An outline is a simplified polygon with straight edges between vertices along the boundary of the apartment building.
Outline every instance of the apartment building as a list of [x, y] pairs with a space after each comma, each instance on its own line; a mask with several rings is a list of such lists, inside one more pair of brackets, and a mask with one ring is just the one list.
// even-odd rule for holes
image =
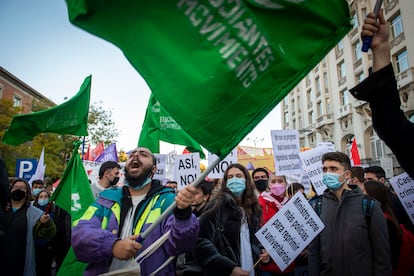
[[50, 107], [57, 105], [52, 101], [22, 81], [2, 67], [0, 65], [0, 99], [7, 99], [13, 101], [13, 106], [21, 108], [21, 114], [32, 113], [33, 101], [41, 101], [45, 106]]
[[[366, 14], [373, 10], [376, 0], [349, 0], [353, 28], [336, 46], [281, 102], [282, 125], [284, 129], [299, 129], [300, 147], [315, 147], [320, 142], [332, 141], [336, 150], [348, 153], [353, 139], [355, 137], [362, 163], [366, 165], [382, 165], [390, 176], [401, 173], [398, 163], [392, 153], [379, 138], [373, 129], [369, 105], [365, 102], [357, 100], [350, 94], [349, 90], [368, 76], [368, 70], [372, 63], [372, 56], [370, 52], [366, 53], [361, 53], [360, 31]], [[397, 78], [403, 110], [408, 118], [414, 122], [414, 36], [409, 34], [414, 28], [414, 19], [412, 13], [414, 9], [414, 0], [384, 0], [383, 5], [386, 18], [391, 24], [390, 38], [391, 44], [392, 61]]]

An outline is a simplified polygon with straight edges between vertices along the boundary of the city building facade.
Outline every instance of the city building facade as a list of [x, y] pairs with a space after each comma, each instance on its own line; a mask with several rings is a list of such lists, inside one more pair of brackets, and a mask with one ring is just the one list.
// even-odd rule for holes
[[[373, 129], [369, 105], [365, 102], [357, 100], [350, 94], [349, 90], [367, 77], [372, 61], [372, 52], [362, 53], [361, 48], [360, 33], [364, 19], [369, 12], [373, 10], [376, 0], [348, 0], [353, 28], [336, 46], [284, 99], [281, 103], [282, 129], [298, 129], [301, 147], [308, 148], [316, 147], [320, 142], [332, 142], [336, 150], [349, 153], [352, 141], [355, 137], [363, 166], [374, 165], [380, 165], [385, 168], [389, 177], [401, 173], [399, 165], [392, 153], [379, 138]], [[414, 10], [414, 0], [383, 0], [383, 6], [386, 18], [391, 24], [390, 35], [392, 62], [396, 74], [403, 111], [410, 120], [414, 122], [414, 36], [408, 34], [414, 29], [414, 20], [412, 14]]]
[[55, 103], [34, 89], [0, 66], [0, 99], [4, 99], [12, 101], [14, 107], [20, 107], [20, 114], [26, 114], [32, 112], [33, 105], [35, 101], [41, 102], [44, 107], [52, 107], [56, 105]]

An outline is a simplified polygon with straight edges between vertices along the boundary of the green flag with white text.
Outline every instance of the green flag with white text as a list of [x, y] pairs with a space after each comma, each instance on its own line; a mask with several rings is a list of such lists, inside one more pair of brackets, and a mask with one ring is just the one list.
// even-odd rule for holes
[[30, 140], [37, 135], [43, 133], [70, 134], [80, 136], [88, 136], [87, 128], [90, 96], [91, 80], [91, 76], [88, 76], [84, 81], [80, 88], [79, 92], [73, 97], [67, 101], [61, 104], [45, 110], [28, 114], [17, 115], [13, 117], [12, 122], [2, 138], [3, 143], [11, 145], [19, 145]]
[[190, 136], [185, 132], [160, 104], [153, 95], [150, 96], [145, 118], [140, 135], [138, 145], [149, 149], [155, 153], [159, 153], [160, 151], [159, 141], [162, 141], [185, 146], [192, 152], [199, 152], [201, 158], [205, 159], [205, 155], [199, 144]]
[[[78, 151], [81, 142], [76, 142], [72, 156], [69, 162], [56, 189], [52, 194], [51, 201], [54, 201], [56, 205], [63, 209], [71, 215], [72, 224], [78, 220], [89, 206], [94, 200], [87, 174], [84, 167]], [[57, 275], [83, 275], [83, 271], [85, 270], [87, 263], [78, 262], [72, 248], [71, 247], [66, 257], [59, 270]]]
[[70, 22], [118, 46], [130, 62], [146, 81], [157, 100], [184, 130], [209, 151], [222, 157], [228, 154], [294, 87], [303, 78], [316, 66], [350, 29], [350, 15], [347, 0], [241, 0], [237, 1], [197, 0], [153, 0], [149, 1], [121, 0], [95, 1], [91, 0], [67, 0]]

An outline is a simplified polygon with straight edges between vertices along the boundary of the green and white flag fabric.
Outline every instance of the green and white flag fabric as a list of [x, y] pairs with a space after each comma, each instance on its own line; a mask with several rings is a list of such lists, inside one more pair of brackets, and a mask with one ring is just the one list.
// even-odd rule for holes
[[[55, 202], [56, 205], [63, 209], [71, 215], [72, 224], [80, 218], [88, 207], [94, 202], [94, 198], [86, 172], [81, 160], [78, 150], [81, 142], [76, 142], [72, 156], [65, 170], [58, 186], [52, 195], [51, 200]], [[77, 260], [72, 248], [71, 247], [66, 257], [59, 270], [57, 275], [83, 275], [83, 271], [85, 270], [87, 264], [77, 261]]]
[[17, 115], [13, 117], [12, 122], [2, 138], [3, 143], [11, 145], [19, 145], [30, 140], [37, 135], [43, 133], [70, 134], [80, 136], [87, 136], [88, 134], [87, 130], [90, 96], [91, 80], [91, 76], [88, 76], [84, 81], [80, 88], [79, 92], [73, 97], [67, 101], [61, 104], [45, 110], [28, 114]]
[[190, 136], [185, 132], [160, 104], [153, 95], [150, 96], [145, 118], [140, 135], [138, 145], [144, 147], [146, 147], [155, 153], [160, 153], [160, 146], [159, 141], [162, 141], [185, 146], [192, 152], [199, 152], [201, 158], [205, 159], [205, 155], [200, 145]]
[[240, 0], [236, 1], [222, 0], [178, 0], [174, 1], [156, 0], [147, 1], [125, 0], [96, 1], [92, 0], [67, 0], [70, 21], [81, 28], [118, 46], [130, 62], [146, 81], [158, 101], [183, 129], [210, 152], [224, 157], [263, 119], [306, 74], [314, 68], [351, 28], [349, 8], [346, 0]]

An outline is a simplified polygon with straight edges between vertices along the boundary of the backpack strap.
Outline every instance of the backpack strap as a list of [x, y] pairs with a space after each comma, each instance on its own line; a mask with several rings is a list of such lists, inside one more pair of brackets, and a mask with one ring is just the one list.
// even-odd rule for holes
[[362, 202], [362, 206], [364, 214], [365, 214], [365, 218], [367, 222], [368, 226], [370, 226], [371, 218], [373, 213], [375, 202], [375, 201], [372, 197], [368, 195], [364, 195]]

